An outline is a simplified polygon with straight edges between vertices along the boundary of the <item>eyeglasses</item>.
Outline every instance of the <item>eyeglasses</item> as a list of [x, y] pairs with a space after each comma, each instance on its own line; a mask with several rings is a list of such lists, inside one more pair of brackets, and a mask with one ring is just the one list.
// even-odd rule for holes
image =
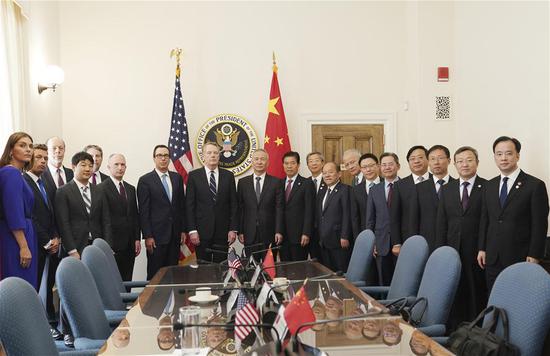
[[155, 154], [155, 158], [168, 158], [171, 156], [168, 154]]

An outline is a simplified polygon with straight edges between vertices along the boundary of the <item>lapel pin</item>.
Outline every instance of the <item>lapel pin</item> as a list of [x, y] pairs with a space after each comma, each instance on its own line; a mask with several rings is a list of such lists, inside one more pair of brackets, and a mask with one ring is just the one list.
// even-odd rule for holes
[[482, 187], [480, 183], [477, 187], [480, 188]]

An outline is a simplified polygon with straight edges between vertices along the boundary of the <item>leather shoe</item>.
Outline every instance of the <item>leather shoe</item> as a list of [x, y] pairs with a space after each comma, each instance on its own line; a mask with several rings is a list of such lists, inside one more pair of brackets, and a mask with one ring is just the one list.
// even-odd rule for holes
[[63, 336], [63, 338], [65, 346], [72, 348], [74, 348], [74, 339], [72, 335], [71, 334], [67, 334]]
[[57, 328], [53, 327], [54, 328], [50, 328], [50, 332], [53, 339], [56, 340], [61, 340], [63, 335], [60, 332]]

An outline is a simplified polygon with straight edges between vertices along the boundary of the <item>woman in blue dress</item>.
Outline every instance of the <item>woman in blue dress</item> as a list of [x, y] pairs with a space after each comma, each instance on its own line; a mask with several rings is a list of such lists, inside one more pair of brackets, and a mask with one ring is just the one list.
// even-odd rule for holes
[[2, 279], [12, 276], [19, 277], [27, 281], [36, 288], [38, 284], [37, 275], [37, 240], [33, 228], [31, 217], [34, 199], [32, 190], [26, 183], [22, 175], [23, 170], [31, 161], [33, 150], [33, 142], [31, 137], [23, 132], [16, 132], [9, 137], [0, 160], [0, 251], [1, 273]]

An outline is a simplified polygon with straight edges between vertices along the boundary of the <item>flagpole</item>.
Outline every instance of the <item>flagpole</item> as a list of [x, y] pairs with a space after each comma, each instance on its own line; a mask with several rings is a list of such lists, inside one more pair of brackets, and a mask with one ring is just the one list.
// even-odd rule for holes
[[182, 49], [177, 47], [178, 48], [173, 48], [170, 52], [170, 58], [174, 58], [172, 57], [176, 56], [176, 64], [177, 62], [176, 73], [177, 77], [181, 76], [180, 75], [180, 59], [183, 52]]
[[276, 62], [276, 58], [274, 50], [272, 54], [273, 64], [273, 72], [277, 73], [278, 69]]

